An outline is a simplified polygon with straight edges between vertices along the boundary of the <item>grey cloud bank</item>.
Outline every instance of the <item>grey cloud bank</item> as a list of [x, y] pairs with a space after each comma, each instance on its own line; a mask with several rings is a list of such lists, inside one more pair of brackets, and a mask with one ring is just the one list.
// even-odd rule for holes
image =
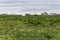
[[[2, 12], [13, 12], [13, 13], [17, 12], [15, 13], [20, 12], [39, 12], [44, 11], [51, 12], [55, 12], [60, 13], [60, 0], [0, 0], [0, 11]], [[8, 10], [9, 10], [10, 11], [8, 11]], [[12, 11], [12, 10], [13, 10], [14, 11]]]

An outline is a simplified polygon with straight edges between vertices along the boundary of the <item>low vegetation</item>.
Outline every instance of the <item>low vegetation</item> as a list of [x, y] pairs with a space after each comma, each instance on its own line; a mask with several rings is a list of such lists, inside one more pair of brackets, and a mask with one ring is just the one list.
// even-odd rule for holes
[[19, 15], [0, 15], [0, 40], [60, 40], [60, 15], [34, 15], [36, 16], [30, 15], [23, 16]]

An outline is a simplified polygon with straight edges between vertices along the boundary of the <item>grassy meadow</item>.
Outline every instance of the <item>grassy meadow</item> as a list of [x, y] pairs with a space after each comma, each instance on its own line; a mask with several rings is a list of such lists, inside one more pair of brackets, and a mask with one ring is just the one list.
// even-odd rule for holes
[[36, 15], [32, 16], [34, 15], [21, 16], [22, 15], [0, 15], [0, 40], [60, 40], [60, 15], [37, 15], [39, 16]]

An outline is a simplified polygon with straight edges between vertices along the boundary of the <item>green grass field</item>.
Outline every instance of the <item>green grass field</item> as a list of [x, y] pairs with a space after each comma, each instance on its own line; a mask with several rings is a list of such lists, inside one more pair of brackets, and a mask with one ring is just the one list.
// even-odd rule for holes
[[44, 16], [46, 15], [35, 16], [29, 15], [31, 16], [27, 16], [13, 15], [0, 15], [0, 40], [60, 40], [60, 15], [56, 15], [50, 16], [52, 15], [48, 15]]

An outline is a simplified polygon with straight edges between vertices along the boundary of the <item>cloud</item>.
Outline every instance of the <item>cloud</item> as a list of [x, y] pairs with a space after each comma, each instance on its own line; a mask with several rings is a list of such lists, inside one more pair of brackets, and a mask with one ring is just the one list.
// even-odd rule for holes
[[[11, 11], [14, 9], [15, 9], [19, 11], [19, 10], [22, 11], [27, 11], [27, 10], [36, 12], [41, 11], [54, 11], [52, 10], [57, 9], [55, 11], [57, 10], [58, 12], [60, 9], [60, 0], [0, 0], [0, 10], [2, 7], [2, 9], [7, 10], [7, 9]], [[51, 10], [49, 10], [50, 8]], [[1, 11], [2, 11], [3, 10], [1, 10]]]

